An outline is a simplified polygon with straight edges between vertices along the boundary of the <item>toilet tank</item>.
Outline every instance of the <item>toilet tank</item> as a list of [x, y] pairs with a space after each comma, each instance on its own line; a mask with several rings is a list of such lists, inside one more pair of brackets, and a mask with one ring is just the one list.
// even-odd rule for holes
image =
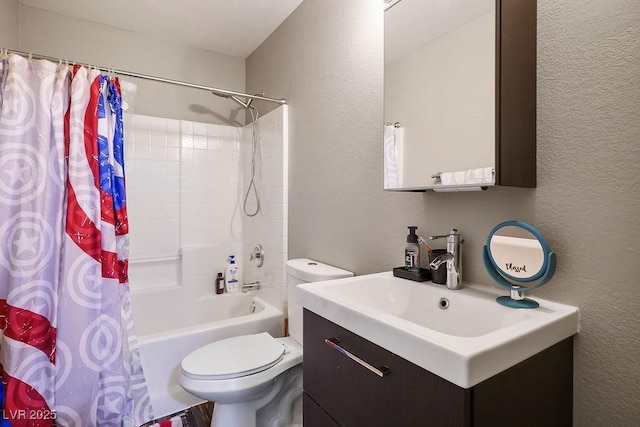
[[295, 340], [301, 344], [303, 343], [303, 324], [302, 307], [297, 301], [295, 295], [296, 287], [301, 284], [329, 280], [355, 276], [352, 272], [348, 271], [332, 266], [308, 259], [293, 259], [286, 262], [287, 282], [287, 304], [289, 333]]

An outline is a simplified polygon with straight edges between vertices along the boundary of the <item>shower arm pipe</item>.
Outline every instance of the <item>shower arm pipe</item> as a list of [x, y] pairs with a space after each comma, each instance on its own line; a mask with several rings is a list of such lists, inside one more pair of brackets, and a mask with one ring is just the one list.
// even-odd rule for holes
[[207, 86], [170, 79], [133, 72], [104, 67], [100, 67], [75, 61], [71, 61], [58, 58], [24, 52], [10, 49], [0, 48], [0, 53], [14, 54], [32, 59], [42, 59], [57, 62], [81, 65], [85, 67], [119, 75], [175, 85], [178, 86], [187, 87], [195, 89], [204, 90], [225, 96], [240, 96], [245, 98], [276, 103], [282, 105], [286, 104], [286, 99], [280, 99], [272, 98], [256, 94], [250, 94]]

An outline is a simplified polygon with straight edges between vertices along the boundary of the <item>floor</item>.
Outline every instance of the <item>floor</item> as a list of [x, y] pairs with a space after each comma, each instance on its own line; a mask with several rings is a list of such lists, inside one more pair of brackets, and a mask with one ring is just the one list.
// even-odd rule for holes
[[213, 410], [213, 402], [205, 402], [205, 403], [192, 407], [188, 409], [153, 421], [140, 426], [143, 427], [166, 420], [170, 419], [179, 414], [182, 418], [184, 427], [209, 427], [211, 423], [211, 417]]

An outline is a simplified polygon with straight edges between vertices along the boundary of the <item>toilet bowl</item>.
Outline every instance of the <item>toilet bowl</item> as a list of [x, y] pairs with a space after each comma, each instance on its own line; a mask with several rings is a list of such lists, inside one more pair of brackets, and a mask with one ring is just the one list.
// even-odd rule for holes
[[209, 344], [194, 351], [183, 359], [178, 376], [179, 383], [187, 391], [203, 399], [215, 402], [211, 427], [223, 427], [302, 426], [302, 307], [295, 301], [294, 290], [299, 284], [353, 276], [353, 273], [308, 259], [296, 259], [287, 262], [288, 304], [289, 322], [291, 337], [274, 338], [267, 333], [232, 337]]

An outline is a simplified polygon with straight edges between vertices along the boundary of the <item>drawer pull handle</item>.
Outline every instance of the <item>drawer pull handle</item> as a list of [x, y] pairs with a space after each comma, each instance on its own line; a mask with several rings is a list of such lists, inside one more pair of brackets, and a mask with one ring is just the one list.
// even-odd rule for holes
[[376, 368], [370, 364], [351, 353], [337, 344], [341, 341], [339, 339], [334, 337], [335, 338], [329, 338], [324, 340], [325, 344], [343, 354], [359, 364], [366, 368], [380, 377], [383, 377], [391, 373], [391, 371], [388, 367], [384, 366]]

